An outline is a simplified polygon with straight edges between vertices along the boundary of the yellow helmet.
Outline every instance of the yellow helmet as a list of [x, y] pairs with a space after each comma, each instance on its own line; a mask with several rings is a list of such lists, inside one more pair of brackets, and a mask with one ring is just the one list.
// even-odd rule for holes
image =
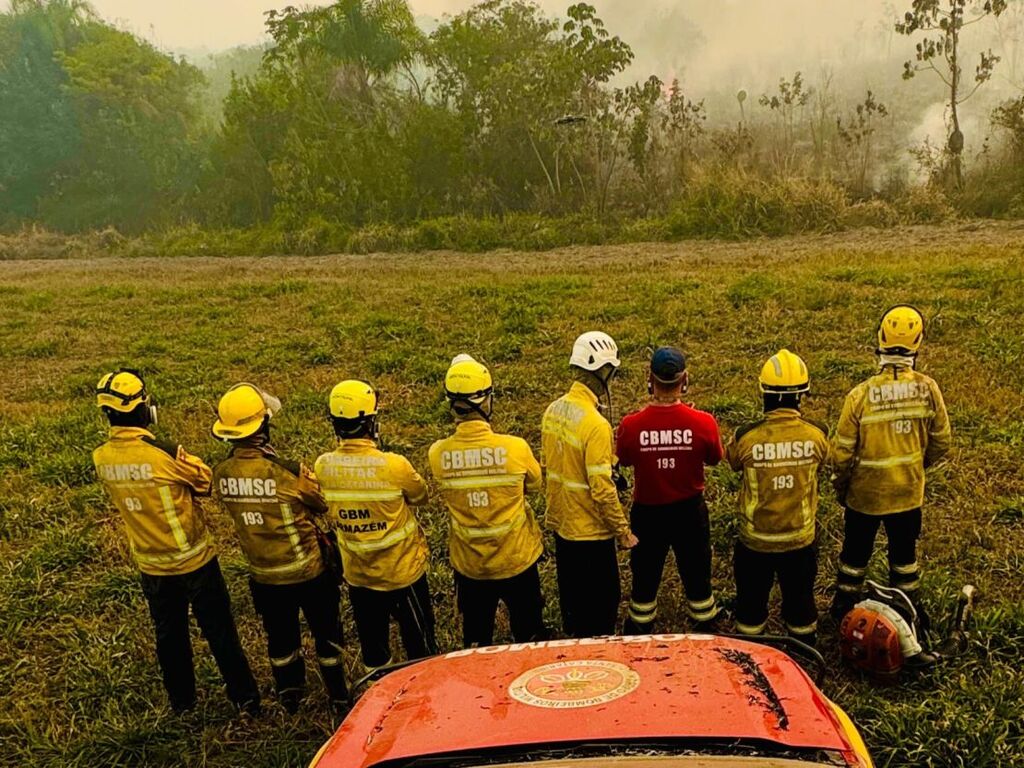
[[782, 349], [768, 360], [763, 366], [759, 379], [761, 391], [765, 393], [777, 394], [796, 393], [806, 393], [809, 389], [809, 377], [808, 370], [804, 362], [800, 357], [786, 349]]
[[915, 353], [919, 350], [924, 334], [924, 319], [920, 312], [911, 305], [897, 305], [886, 311], [879, 324], [878, 333], [878, 350], [885, 352], [892, 352]]
[[257, 432], [263, 424], [265, 419], [272, 417], [280, 410], [281, 404], [279, 400], [252, 384], [242, 382], [231, 387], [220, 400], [218, 406], [218, 418], [211, 429], [216, 438], [227, 440], [239, 440], [249, 437]]
[[445, 378], [445, 391], [450, 400], [466, 400], [474, 402], [479, 402], [492, 392], [493, 384], [491, 375], [487, 367], [477, 361], [469, 355], [461, 354], [453, 359]]
[[149, 404], [150, 399], [144, 382], [140, 375], [133, 371], [122, 369], [105, 375], [99, 380], [96, 386], [97, 407], [110, 409], [123, 413], [130, 413], [141, 404]]
[[329, 399], [329, 411], [332, 418], [348, 420], [362, 420], [377, 414], [377, 405], [378, 399], [376, 391], [366, 382], [355, 380], [347, 380], [339, 383], [332, 389]]

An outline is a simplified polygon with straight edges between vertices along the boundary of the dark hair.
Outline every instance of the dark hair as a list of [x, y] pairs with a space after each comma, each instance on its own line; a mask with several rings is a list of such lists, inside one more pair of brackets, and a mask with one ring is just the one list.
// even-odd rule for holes
[[149, 408], [145, 403], [139, 403], [132, 411], [126, 412], [121, 412], [105, 406], [103, 410], [108, 419], [111, 426], [118, 427], [139, 427], [143, 428], [149, 425], [151, 421]]
[[766, 393], [763, 393], [763, 410], [766, 412], [782, 408], [795, 409], [799, 411], [802, 393]]
[[374, 431], [375, 421], [375, 417], [372, 416], [355, 419], [349, 419], [334, 417], [331, 419], [335, 434], [339, 439], [358, 439], [368, 437], [372, 437]]

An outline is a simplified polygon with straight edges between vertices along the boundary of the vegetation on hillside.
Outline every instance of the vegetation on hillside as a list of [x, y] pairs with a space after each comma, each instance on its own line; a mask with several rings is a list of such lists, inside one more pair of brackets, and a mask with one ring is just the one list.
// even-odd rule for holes
[[[557, 21], [526, 0], [485, 0], [424, 33], [404, 0], [341, 0], [320, 8], [287, 8], [267, 14], [268, 47], [234, 50], [207, 62], [206, 76], [196, 67], [104, 22], [79, 0], [15, 0], [0, 16], [0, 103], [14, 107], [0, 112], [0, 228], [11, 232], [38, 227], [68, 233], [113, 228], [126, 235], [150, 233], [152, 248], [243, 251], [254, 244], [257, 252], [366, 250], [365, 240], [389, 247], [435, 247], [430, 230], [457, 228], [459, 220], [562, 219], [569, 235], [583, 218], [614, 233], [600, 240], [771, 234], [917, 221], [912, 211], [921, 197], [938, 201], [931, 211], [990, 216], [1024, 216], [1024, 133], [1020, 85], [987, 83], [999, 70], [1000, 56], [988, 50], [973, 77], [963, 69], [996, 30], [1010, 52], [1024, 46], [1024, 0], [931, 0], [916, 2], [897, 26], [919, 50], [906, 72], [929, 69], [941, 77], [889, 87], [899, 74], [897, 49], [891, 70], [865, 73], [885, 88], [863, 89], [829, 69], [779, 72], [778, 85], [757, 94], [723, 89], [701, 94], [674, 77], [652, 75], [633, 82], [635, 53], [586, 3], [572, 4]], [[981, 151], [966, 151], [956, 108], [991, 91], [991, 119]], [[943, 145], [909, 142], [907, 136], [929, 106], [943, 99], [950, 105], [951, 139]], [[513, 225], [499, 245], [549, 247], [574, 240], [538, 236], [536, 246]], [[472, 236], [453, 242], [473, 248]]]
[[[931, 323], [921, 365], [942, 384], [950, 409], [956, 444], [948, 462], [930, 472], [923, 544], [924, 599], [941, 628], [961, 584], [971, 581], [981, 589], [976, 632], [967, 655], [896, 688], [877, 688], [839, 666], [832, 631], [821, 632], [833, 669], [824, 690], [856, 718], [881, 766], [1006, 766], [1024, 764], [1020, 651], [1024, 638], [1024, 589], [1020, 577], [1024, 544], [1024, 366], [1024, 277], [1020, 229], [1006, 225], [788, 239], [762, 243], [568, 249], [549, 255], [524, 254], [283, 259], [195, 260], [122, 259], [0, 263], [0, 358], [9, 374], [0, 381], [0, 744], [0, 764], [47, 766], [302, 766], [334, 728], [319, 689], [298, 718], [274, 707], [252, 723], [233, 719], [205, 644], [195, 635], [202, 698], [196, 715], [176, 720], [165, 708], [148, 617], [118, 518], [95, 481], [89, 453], [105, 434], [92, 394], [99, 374], [123, 363], [141, 367], [161, 405], [161, 431], [213, 462], [226, 452], [209, 434], [217, 398], [234, 382], [251, 379], [282, 398], [285, 408], [275, 421], [280, 451], [308, 462], [332, 444], [323, 404], [332, 385], [345, 377], [367, 377], [382, 391], [384, 443], [425, 469], [428, 445], [452, 429], [441, 385], [451, 355], [470, 351], [492, 367], [498, 388], [495, 425], [538, 444], [541, 411], [568, 385], [568, 347], [578, 332], [599, 326], [619, 340], [626, 366], [614, 392], [619, 413], [643, 402], [646, 356], [653, 345], [676, 342], [691, 356], [692, 400], [715, 413], [727, 431], [758, 414], [756, 376], [764, 359], [784, 344], [806, 358], [812, 374], [808, 414], [834, 424], [846, 390], [873, 369], [873, 335], [880, 310], [899, 300], [919, 304]], [[246, 588], [244, 567], [226, 515], [208, 504], [246, 648], [265, 689], [271, 682], [261, 631]], [[442, 647], [456, 648], [459, 632], [446, 553], [446, 516], [436, 496], [422, 514], [432, 550], [431, 573]], [[717, 591], [731, 598], [731, 553], [738, 478], [722, 466], [709, 479]], [[826, 487], [821, 508], [819, 608], [827, 607], [841, 530], [841, 513]], [[670, 569], [658, 616], [662, 629], [686, 628], [678, 579]], [[541, 564], [549, 622], [559, 625], [552, 561]], [[354, 672], [359, 654], [345, 598], [348, 661]], [[878, 556], [871, 573], [885, 577], [884, 557]]]

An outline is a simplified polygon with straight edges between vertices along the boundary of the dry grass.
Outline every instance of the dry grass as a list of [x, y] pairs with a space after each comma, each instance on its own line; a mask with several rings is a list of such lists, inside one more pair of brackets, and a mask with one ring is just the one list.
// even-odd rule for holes
[[[641, 403], [646, 349], [659, 343], [675, 342], [691, 353], [692, 398], [732, 427], [758, 412], [754, 378], [763, 359], [784, 344], [806, 357], [813, 377], [808, 413], [834, 423], [845, 391], [872, 368], [872, 326], [885, 305], [906, 300], [920, 305], [933, 321], [922, 364], [944, 387], [957, 436], [951, 461], [931, 476], [924, 537], [925, 594], [940, 616], [960, 584], [971, 580], [981, 588], [980, 635], [969, 656], [901, 689], [878, 690], [838, 669], [824, 689], [857, 717], [882, 765], [1007, 765], [1024, 763], [1020, 711], [1024, 688], [1019, 671], [1024, 630], [1022, 453], [1024, 448], [1023, 230], [1005, 224], [963, 228], [917, 228], [752, 242], [574, 248], [543, 254], [497, 253], [279, 258], [116, 259], [0, 262], [0, 492], [0, 765], [304, 765], [333, 727], [318, 697], [294, 720], [274, 708], [255, 724], [233, 722], [206, 649], [198, 653], [204, 699], [196, 717], [180, 722], [164, 710], [148, 619], [118, 521], [92, 480], [89, 452], [104, 436], [90, 393], [100, 373], [123, 363], [143, 368], [162, 407], [163, 431], [213, 462], [225, 452], [207, 432], [216, 398], [233, 382], [252, 379], [284, 399], [277, 440], [281, 452], [310, 460], [331, 443], [323, 402], [331, 385], [343, 377], [367, 377], [382, 391], [384, 441], [424, 469], [428, 444], [450, 429], [440, 382], [451, 355], [467, 350], [491, 364], [500, 390], [495, 425], [538, 443], [539, 418], [545, 404], [565, 388], [567, 347], [578, 332], [598, 326], [619, 339], [626, 366], [616, 392], [621, 410]], [[244, 641], [265, 686], [271, 678], [236, 547], [225, 516], [211, 508]], [[710, 481], [718, 591], [728, 597], [736, 478], [717, 468]], [[426, 511], [442, 645], [454, 647], [458, 633], [445, 554], [443, 513], [435, 500]], [[821, 512], [821, 606], [826, 603], [841, 526], [835, 500], [826, 495]], [[678, 579], [671, 575], [662, 598], [662, 627], [683, 627]], [[552, 623], [557, 618], [551, 561], [543, 566]], [[349, 624], [351, 661], [357, 653]]]

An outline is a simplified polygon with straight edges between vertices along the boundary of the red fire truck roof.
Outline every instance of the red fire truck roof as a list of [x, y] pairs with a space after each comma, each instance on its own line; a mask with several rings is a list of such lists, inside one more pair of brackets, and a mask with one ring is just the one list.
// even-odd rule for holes
[[557, 743], [628, 742], [650, 743], [662, 740], [764, 741], [790, 750], [808, 748], [847, 753], [852, 749], [831, 706], [799, 665], [779, 650], [740, 640], [705, 635], [655, 635], [554, 641], [467, 650], [429, 659], [389, 674], [364, 695], [325, 749], [317, 768], [360, 768], [422, 756]]

